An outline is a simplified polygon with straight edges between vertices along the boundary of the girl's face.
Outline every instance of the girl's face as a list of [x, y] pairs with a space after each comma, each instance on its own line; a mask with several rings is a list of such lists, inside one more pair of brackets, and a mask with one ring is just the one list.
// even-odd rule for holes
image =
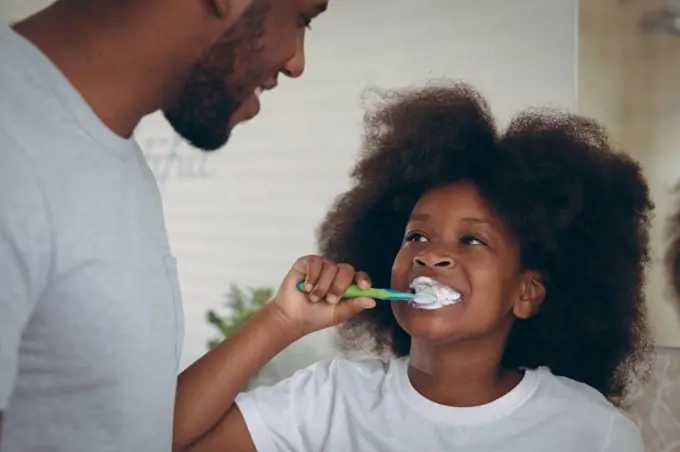
[[527, 318], [536, 313], [546, 292], [537, 272], [520, 269], [520, 249], [514, 238], [488, 207], [472, 183], [460, 182], [454, 184], [426, 192], [417, 202], [407, 225], [402, 246], [393, 263], [391, 286], [396, 290], [408, 291], [410, 283], [417, 277], [425, 276], [460, 293], [462, 298], [457, 303], [434, 310], [421, 309], [404, 301], [392, 301], [392, 309], [401, 327], [411, 335], [414, 341], [421, 340], [441, 345], [490, 339], [494, 342], [504, 343], [515, 317]]

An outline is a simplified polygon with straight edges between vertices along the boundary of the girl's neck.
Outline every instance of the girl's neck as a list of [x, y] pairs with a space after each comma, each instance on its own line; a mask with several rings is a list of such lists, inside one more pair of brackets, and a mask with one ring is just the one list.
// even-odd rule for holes
[[506, 394], [520, 382], [523, 376], [520, 372], [503, 369], [500, 364], [502, 351], [498, 352], [495, 347], [487, 347], [461, 345], [456, 347], [436, 346], [414, 339], [411, 348], [408, 375], [411, 383], [416, 391], [426, 398], [443, 405], [462, 407], [477, 406], [492, 402]]

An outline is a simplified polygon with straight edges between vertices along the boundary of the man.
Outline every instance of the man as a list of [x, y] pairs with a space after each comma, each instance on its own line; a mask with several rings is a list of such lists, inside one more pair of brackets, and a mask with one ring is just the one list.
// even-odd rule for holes
[[[298, 78], [304, 70], [303, 42], [309, 22], [326, 9], [327, 0], [59, 0], [45, 10], [11, 27], [0, 28], [0, 448], [4, 452], [32, 450], [70, 451], [166, 451], [171, 449], [174, 400], [182, 334], [182, 309], [174, 259], [170, 254], [159, 192], [132, 134], [142, 117], [161, 108], [176, 131], [196, 147], [209, 151], [224, 146], [234, 125], [257, 115], [260, 91], [275, 88], [279, 73]], [[216, 422], [208, 415], [205, 424], [177, 425], [176, 445], [186, 446]], [[200, 396], [202, 388], [191, 388]]]

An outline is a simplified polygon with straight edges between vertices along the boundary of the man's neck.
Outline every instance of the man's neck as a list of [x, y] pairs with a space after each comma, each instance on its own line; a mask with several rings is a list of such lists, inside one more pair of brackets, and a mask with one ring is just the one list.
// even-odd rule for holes
[[115, 21], [90, 17], [73, 10], [74, 6], [67, 2], [58, 2], [45, 10], [15, 25], [14, 29], [40, 49], [64, 75], [90, 106], [99, 119], [116, 134], [125, 138], [130, 137], [143, 117], [161, 108], [173, 92], [179, 89], [183, 82], [171, 76], [178, 71], [171, 54], [154, 45], [159, 40], [154, 40], [141, 22], [142, 18], [116, 16]]

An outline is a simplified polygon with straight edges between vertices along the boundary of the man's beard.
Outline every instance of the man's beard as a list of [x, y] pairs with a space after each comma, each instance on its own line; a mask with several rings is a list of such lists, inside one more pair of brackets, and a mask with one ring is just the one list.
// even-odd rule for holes
[[[184, 87], [173, 104], [164, 110], [164, 115], [177, 133], [195, 147], [207, 151], [217, 150], [226, 144], [230, 135], [230, 120], [245, 100], [261, 82], [261, 75], [253, 73], [249, 68], [252, 64], [252, 59], [263, 50], [260, 41], [265, 32], [266, 21], [270, 8], [270, 0], [256, 0], [230, 30], [214, 44], [193, 68]], [[236, 73], [239, 68], [240, 75]]]

